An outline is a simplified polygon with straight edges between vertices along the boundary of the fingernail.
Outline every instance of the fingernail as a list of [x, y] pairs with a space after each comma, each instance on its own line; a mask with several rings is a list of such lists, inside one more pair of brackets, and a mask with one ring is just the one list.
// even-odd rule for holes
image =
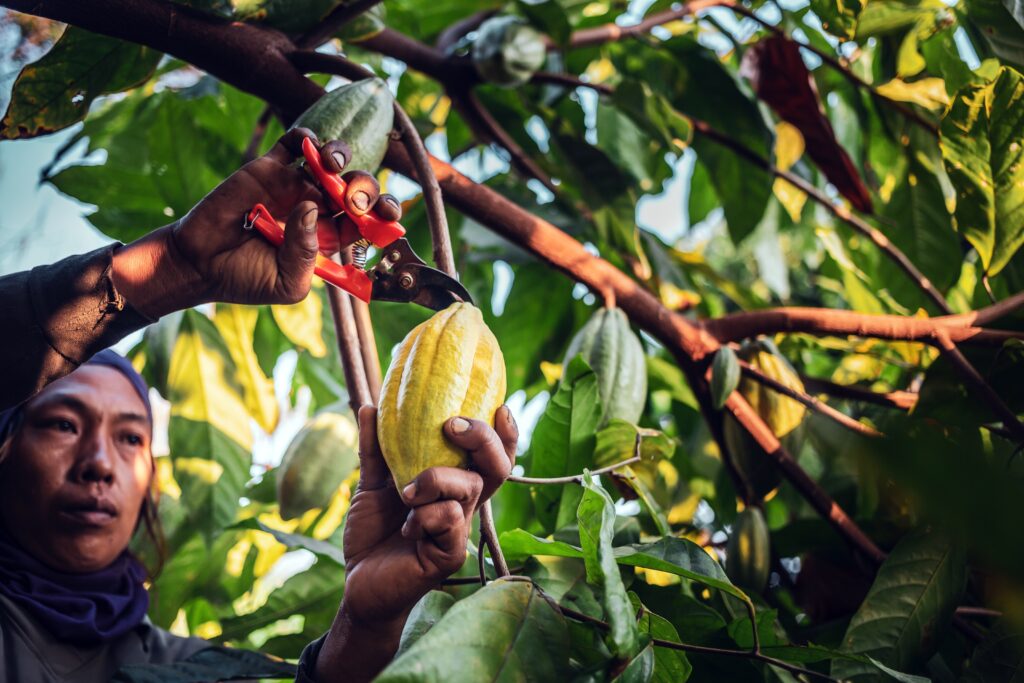
[[468, 421], [460, 417], [455, 417], [450, 422], [450, 428], [453, 433], [458, 434], [462, 434], [469, 430], [471, 425]]
[[332, 157], [337, 164], [340, 169], [344, 168], [346, 164], [346, 159], [344, 155], [339, 151], [335, 151], [332, 153]]
[[403, 488], [402, 493], [402, 497], [407, 500], [410, 500], [414, 498], [416, 490], [416, 485], [414, 481]]
[[306, 212], [301, 219], [301, 224], [305, 232], [310, 233], [315, 232], [317, 225], [317, 209], [314, 208]]
[[508, 424], [513, 428], [517, 428], [517, 424], [511, 411], [507, 406], [505, 406], [506, 418]]
[[368, 208], [370, 199], [368, 194], [363, 191], [358, 191], [353, 195], [352, 200], [354, 207], [360, 211], [364, 211]]

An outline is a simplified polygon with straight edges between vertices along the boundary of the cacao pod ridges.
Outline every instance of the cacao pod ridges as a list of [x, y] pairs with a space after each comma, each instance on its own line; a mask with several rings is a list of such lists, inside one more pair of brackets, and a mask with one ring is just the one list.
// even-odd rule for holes
[[624, 312], [617, 308], [602, 308], [596, 311], [570, 342], [563, 365], [567, 365], [579, 353], [597, 376], [599, 393], [602, 403], [601, 426], [606, 425], [611, 419], [620, 419], [635, 424], [643, 413], [647, 391], [647, 373], [645, 356], [642, 344], [631, 328]]
[[740, 512], [733, 523], [726, 550], [726, 572], [734, 585], [755, 591], [761, 591], [767, 583], [770, 573], [771, 561], [770, 538], [766, 522], [760, 509], [751, 507]]
[[443, 434], [443, 425], [450, 417], [461, 416], [493, 423], [494, 413], [504, 400], [506, 385], [506, 369], [498, 342], [484, 322], [480, 311], [469, 303], [456, 303], [414, 328], [398, 346], [382, 385], [377, 416], [378, 438], [382, 453], [400, 490], [426, 469], [437, 466], [466, 467], [467, 455], [448, 441]]

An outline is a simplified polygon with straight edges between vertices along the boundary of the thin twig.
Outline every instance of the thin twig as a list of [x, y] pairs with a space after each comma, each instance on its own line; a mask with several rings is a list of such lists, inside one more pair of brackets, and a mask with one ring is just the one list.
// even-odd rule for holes
[[[823, 680], [836, 682], [837, 680], [825, 674], [808, 669], [765, 655], [758, 651], [721, 648], [669, 641], [655, 638], [650, 641], [654, 646], [668, 649], [705, 654], [744, 658], [763, 662], [778, 667], [795, 674], [811, 676]], [[560, 612], [565, 616], [575, 620], [593, 625], [605, 631], [610, 630], [610, 625], [606, 622], [561, 605], [556, 605]]]
[[1019, 420], [1013, 410], [1009, 408], [992, 387], [955, 345], [946, 331], [940, 328], [936, 333], [936, 337], [939, 347], [967, 381], [967, 383], [973, 385], [995, 414], [1009, 431], [1017, 442], [1024, 442], [1024, 427]]
[[483, 586], [487, 585], [486, 564], [486, 557], [487, 543], [480, 543], [477, 548], [478, 570], [478, 582]]
[[[521, 484], [542, 485], [568, 484], [575, 483], [581, 484], [583, 480], [583, 474], [549, 478], [544, 478], [513, 476], [509, 476], [507, 481]], [[618, 469], [640, 462], [642, 458], [639, 456], [633, 456], [628, 459], [590, 472], [591, 475], [601, 475], [606, 474]]]
[[[941, 311], [948, 314], [953, 313], [944, 297], [906, 255], [879, 230], [855, 214], [845, 205], [837, 204], [823, 192], [807, 181], [794, 173], [780, 169], [769, 160], [722, 131], [717, 130], [705, 121], [687, 116], [695, 133], [699, 134], [728, 149], [738, 156], [776, 177], [785, 180], [805, 193], [838, 218], [869, 239], [908, 276]], [[606, 95], [614, 93], [614, 89], [609, 85], [591, 83], [572, 76], [544, 72], [534, 76], [538, 82], [557, 83], [589, 88]]]
[[1003, 612], [996, 610], [982, 607], [964, 606], [956, 607], [955, 613], [957, 616], [968, 617], [1002, 618]]
[[372, 402], [363, 362], [359, 338], [352, 309], [350, 295], [329, 285], [327, 292], [336, 331], [338, 347], [349, 397], [349, 403], [354, 413], [358, 413], [359, 408]]
[[513, 167], [521, 174], [537, 180], [555, 195], [559, 190], [550, 177], [512, 137], [493, 116], [470, 89], [450, 89], [448, 94], [453, 106], [459, 111], [478, 138], [485, 142], [492, 142], [505, 149], [509, 156]]
[[262, 111], [255, 124], [251, 139], [243, 153], [242, 163], [245, 164], [255, 159], [265, 136], [272, 113], [272, 108], [268, 104]]
[[368, 388], [369, 395], [374, 405], [378, 403], [382, 382], [382, 371], [378, 354], [369, 306], [366, 302], [353, 298], [351, 302], [358, 337], [360, 342], [361, 352]]
[[379, 4], [382, 0], [356, 0], [339, 5], [333, 10], [316, 26], [310, 30], [296, 41], [296, 46], [302, 48], [316, 47], [330, 38], [345, 24]]
[[907, 391], [875, 392], [858, 386], [838, 384], [827, 380], [800, 375], [800, 379], [810, 393], [820, 393], [827, 394], [836, 398], [865, 402], [901, 410], [911, 410], [918, 400], [918, 394]]
[[808, 408], [829, 418], [850, 430], [862, 435], [874, 438], [884, 435], [870, 426], [856, 420], [818, 399], [803, 392], [795, 390], [776, 380], [766, 375], [745, 361], [740, 360], [740, 365], [743, 375], [799, 402]]
[[[667, 10], [653, 14], [636, 24], [626, 26], [610, 23], [595, 27], [577, 30], [570, 35], [569, 46], [575, 48], [594, 46], [646, 33], [658, 26], [690, 16], [699, 11], [721, 5], [724, 0], [696, 0], [674, 10]], [[551, 49], [556, 49], [557, 45], [552, 44]]]
[[499, 577], [509, 576], [510, 574], [506, 561], [500, 547], [496, 528], [494, 524], [492, 510], [489, 499], [480, 508], [480, 527], [481, 537], [485, 543], [491, 555], [496, 572]]
[[437, 268], [452, 277], [457, 277], [449, 229], [441, 188], [433, 171], [428, 153], [420, 136], [409, 116], [396, 100], [394, 108], [395, 112], [395, 126], [416, 170], [416, 181], [421, 185], [433, 246], [433, 259]]

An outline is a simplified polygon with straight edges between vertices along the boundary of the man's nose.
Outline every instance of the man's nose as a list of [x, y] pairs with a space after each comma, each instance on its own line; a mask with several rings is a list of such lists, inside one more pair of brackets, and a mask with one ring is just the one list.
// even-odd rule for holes
[[83, 483], [100, 483], [111, 484], [114, 479], [113, 446], [102, 429], [96, 429], [86, 438], [81, 441], [75, 475], [76, 479]]

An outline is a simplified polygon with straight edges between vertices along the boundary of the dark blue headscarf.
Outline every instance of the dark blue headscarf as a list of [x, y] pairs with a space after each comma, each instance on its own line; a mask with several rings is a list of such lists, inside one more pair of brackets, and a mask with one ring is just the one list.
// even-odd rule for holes
[[[72, 574], [56, 571], [41, 563], [20, 547], [0, 525], [0, 593], [17, 604], [61, 640], [81, 646], [91, 646], [116, 639], [129, 632], [141, 623], [148, 609], [149, 597], [144, 585], [145, 571], [137, 560], [126, 551], [107, 567], [94, 573]], [[147, 385], [128, 360], [112, 351], [104, 350], [92, 357], [86, 364], [107, 366], [116, 370], [127, 378], [144, 403], [151, 421], [152, 414]], [[4, 442], [18, 429], [23, 411], [23, 405], [0, 412], [0, 443]]]

